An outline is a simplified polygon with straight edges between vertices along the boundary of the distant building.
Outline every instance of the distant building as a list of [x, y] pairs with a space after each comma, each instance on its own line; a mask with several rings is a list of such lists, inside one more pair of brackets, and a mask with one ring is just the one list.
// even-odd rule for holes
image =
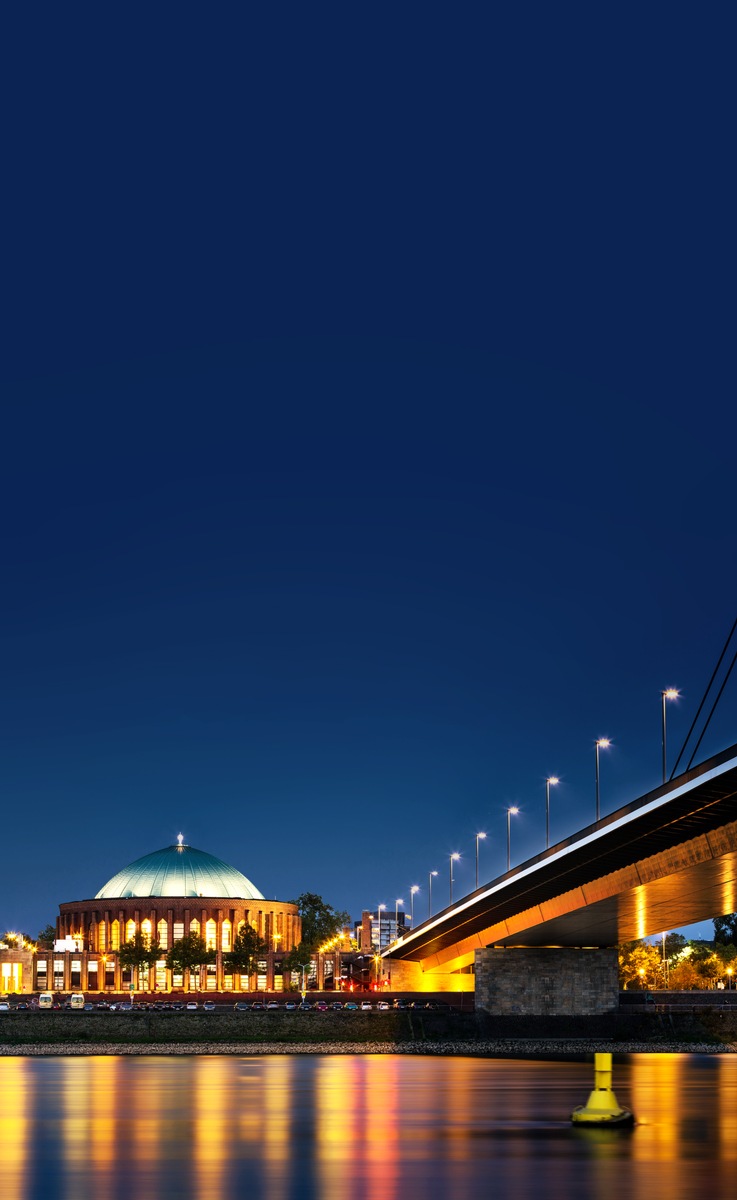
[[395, 911], [382, 910], [372, 911], [363, 909], [361, 921], [355, 924], [357, 945], [362, 953], [367, 953], [377, 949], [383, 950], [390, 944], [409, 930], [409, 925], [405, 912], [401, 910], [395, 915]]
[[[181, 835], [178, 843], [142, 857], [115, 875], [92, 899], [61, 903], [53, 949], [26, 945], [0, 947], [0, 987], [3, 993], [40, 991], [67, 992], [78, 990], [94, 993], [135, 991], [164, 992], [184, 987], [215, 991], [282, 990], [293, 981], [283, 966], [283, 957], [301, 941], [301, 919], [295, 903], [267, 900], [241, 872], [209, 854], [184, 844]], [[191, 933], [199, 934], [216, 954], [216, 961], [193, 972], [187, 981], [166, 967], [166, 951], [178, 940]], [[266, 947], [253, 976], [233, 974], [224, 960], [239, 930], [248, 924], [257, 931]], [[161, 947], [161, 958], [153, 966], [130, 972], [121, 967], [117, 951], [138, 934]], [[335, 956], [323, 955], [314, 974], [315, 986], [322, 986], [326, 975], [335, 974]]]

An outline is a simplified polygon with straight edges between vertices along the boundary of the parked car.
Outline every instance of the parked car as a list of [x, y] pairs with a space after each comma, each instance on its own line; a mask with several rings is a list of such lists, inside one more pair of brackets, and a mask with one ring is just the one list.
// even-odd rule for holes
[[389, 1011], [390, 1007], [389, 1003], [385, 1001], [380, 1001], [377, 1006], [377, 1009], [383, 1011]]
[[216, 1004], [212, 1001], [206, 1001], [203, 1005], [203, 1009], [208, 1012], [212, 1012], [216, 1011]]
[[327, 1012], [329, 1007], [327, 1003], [323, 1000], [318, 1000], [314, 1006], [315, 1011], [323, 1012]]
[[234, 1004], [234, 1010], [238, 1012], [245, 1012], [250, 1010], [250, 1006], [247, 1002], [239, 1001]]
[[269, 1001], [266, 1006], [267, 1010], [271, 1011], [275, 1010], [279, 1010], [281, 1006], [280, 1006], [278, 1002], [274, 1001]]
[[345, 1003], [344, 1007], [345, 1011], [358, 1011], [358, 1003], [351, 1001]]
[[10, 1005], [5, 1001], [0, 1001], [0, 1012], [10, 1012]]
[[335, 1011], [342, 1011], [344, 1006], [342, 1002], [338, 1001], [331, 1002], [330, 1008]]
[[197, 1002], [191, 1001], [186, 1003], [186, 1011], [197, 1011], [199, 1006]]
[[312, 1011], [312, 1006], [311, 1002], [303, 1001], [299, 1006], [298, 1010], [303, 1012]]
[[361, 1011], [372, 1011], [373, 1007], [372, 1002], [368, 1001], [369, 1000], [365, 1000], [361, 1002], [360, 1007]]
[[254, 1002], [251, 1006], [251, 1011], [266, 1011], [266, 1006], [261, 1002]]
[[297, 1002], [292, 1000], [288, 1000], [285, 1004], [284, 1007], [286, 1011], [294, 1011], [298, 1008]]

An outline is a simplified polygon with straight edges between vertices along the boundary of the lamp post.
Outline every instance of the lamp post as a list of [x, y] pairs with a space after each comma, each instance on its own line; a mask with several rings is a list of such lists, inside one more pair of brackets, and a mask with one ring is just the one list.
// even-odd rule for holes
[[666, 702], [669, 700], [674, 700], [679, 698], [680, 694], [678, 690], [674, 688], [669, 688], [661, 691], [662, 711], [662, 770], [663, 782], [665, 785], [667, 778], [667, 769], [666, 764], [667, 760], [666, 751]]
[[379, 904], [377, 907], [378, 931], [378, 950], [380, 954], [381, 948], [381, 915], [382, 911], [386, 909], [386, 904]]
[[509, 871], [511, 867], [511, 815], [516, 815], [520, 810], [515, 806], [507, 807], [507, 871]]
[[403, 899], [397, 899], [395, 902], [395, 940], [398, 940], [399, 936], [398, 919], [398, 913], [399, 907], [404, 905]]
[[439, 871], [430, 871], [429, 873], [428, 906], [429, 916], [432, 916], [432, 883], [433, 877], [437, 877]]
[[549, 848], [550, 842], [550, 789], [551, 785], [557, 785], [559, 781], [558, 777], [553, 776], [546, 778], [546, 849]]
[[458, 861], [460, 859], [460, 855], [458, 852], [450, 853], [449, 860], [449, 872], [450, 894], [450, 903], [452, 906], [453, 898], [453, 884], [454, 880], [453, 873], [453, 865], [454, 861]]
[[601, 738], [596, 741], [595, 746], [595, 756], [596, 770], [595, 774], [596, 788], [596, 821], [598, 822], [600, 818], [600, 792], [599, 769], [599, 754], [601, 748], [609, 748], [611, 744], [610, 740], [606, 738]]
[[480, 832], [475, 835], [475, 864], [476, 868], [475, 881], [476, 890], [479, 886], [479, 840], [483, 840], [487, 837], [486, 833]]
[[665, 988], [668, 989], [668, 963], [666, 955], [666, 934], [664, 931], [661, 936], [662, 938], [662, 960], [664, 983]]
[[413, 928], [414, 922], [414, 896], [420, 891], [419, 885], [412, 885], [410, 889], [410, 922], [411, 928]]

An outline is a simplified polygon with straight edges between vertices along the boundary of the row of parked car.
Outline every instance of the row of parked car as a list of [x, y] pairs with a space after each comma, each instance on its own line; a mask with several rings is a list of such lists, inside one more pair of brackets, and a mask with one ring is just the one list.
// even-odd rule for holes
[[[375, 1003], [367, 999], [359, 1001], [337, 1001], [328, 1002], [322, 999], [312, 1002], [305, 1000], [301, 1002], [289, 999], [282, 1003], [276, 1001], [262, 1002], [237, 1001], [232, 1007], [238, 1012], [291, 1011], [366, 1011], [447, 1010], [450, 1006], [441, 1002], [409, 1001], [396, 999], [391, 1002], [380, 1000]], [[203, 1011], [207, 1012], [226, 1011], [227, 1005], [208, 1000], [201, 1003], [192, 1000], [165, 1002], [128, 1001], [112, 1002], [101, 1001], [94, 1004], [88, 1000], [83, 1006], [84, 1011], [134, 1012], [139, 1011]], [[37, 1010], [35, 1002], [20, 1001], [12, 1005], [5, 1001], [0, 1001], [0, 1012]], [[54, 1010], [68, 1010], [81, 1007], [68, 1001], [54, 1000], [50, 1007]]]

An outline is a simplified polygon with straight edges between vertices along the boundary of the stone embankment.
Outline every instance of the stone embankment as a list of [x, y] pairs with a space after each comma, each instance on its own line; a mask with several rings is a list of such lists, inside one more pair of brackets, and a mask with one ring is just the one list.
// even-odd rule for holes
[[510, 1056], [581, 1055], [603, 1050], [619, 1053], [737, 1053], [737, 1013], [622, 1014], [594, 1019], [488, 1017], [460, 1012], [419, 1012], [237, 1013], [229, 1008], [214, 1013], [196, 1012], [13, 1012], [0, 1014], [0, 1054], [370, 1054]]
[[379, 1054], [426, 1056], [455, 1056], [501, 1058], [541, 1058], [557, 1059], [587, 1056], [597, 1052], [613, 1052], [617, 1054], [662, 1053], [723, 1054], [737, 1052], [737, 1044], [714, 1042], [613, 1043], [609, 1041], [527, 1039], [484, 1042], [447, 1042], [437, 1043], [351, 1042], [245, 1043], [195, 1042], [162, 1044], [108, 1043], [95, 1044], [63, 1043], [24, 1044], [20, 1046], [0, 1045], [0, 1056], [71, 1056], [90, 1055], [131, 1056], [214, 1055], [356, 1055]]

